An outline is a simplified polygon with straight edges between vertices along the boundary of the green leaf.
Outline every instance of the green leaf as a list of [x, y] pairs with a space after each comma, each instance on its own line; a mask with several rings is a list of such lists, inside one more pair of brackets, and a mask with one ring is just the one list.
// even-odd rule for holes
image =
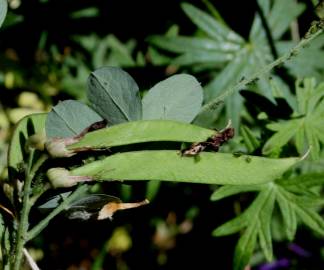
[[295, 134], [303, 123], [303, 119], [297, 119], [288, 121], [285, 122], [277, 123], [274, 125], [268, 125], [266, 126], [270, 129], [280, 130], [276, 133], [267, 141], [262, 150], [262, 153], [267, 155], [276, 150], [287, 144], [287, 143]]
[[244, 74], [244, 76], [246, 75], [244, 71], [247, 67], [248, 55], [246, 49], [242, 49], [236, 54], [234, 59], [226, 65], [223, 69], [206, 87], [204, 100], [208, 101], [220, 95], [233, 83], [240, 80]]
[[324, 219], [313, 209], [306, 206], [299, 205], [299, 207], [295, 207], [295, 209], [296, 213], [303, 223], [305, 223], [308, 227], [317, 232], [323, 236], [324, 234]]
[[248, 222], [247, 217], [247, 213], [244, 213], [236, 217], [222, 225], [218, 227], [213, 231], [212, 235], [216, 237], [229, 235], [240, 231], [245, 227], [247, 226]]
[[48, 114], [43, 113], [39, 114], [35, 114], [29, 115], [25, 117], [18, 122], [11, 138], [8, 153], [8, 165], [9, 169], [8, 169], [11, 180], [21, 168], [21, 164], [25, 161], [26, 151], [25, 147], [27, 139], [31, 136], [37, 133], [40, 134], [45, 134], [45, 121]]
[[324, 83], [316, 84], [316, 80], [311, 78], [306, 78], [302, 81], [297, 80], [296, 85], [297, 106], [294, 110], [293, 115], [298, 116], [298, 118], [288, 120], [284, 122], [274, 123], [267, 125], [267, 128], [277, 132], [266, 142], [263, 148], [263, 154], [269, 154], [273, 151], [278, 150], [290, 140], [294, 138], [297, 151], [302, 155], [307, 148], [311, 150], [310, 154], [313, 159], [319, 159], [321, 148], [321, 142], [324, 143], [324, 121], [323, 108], [324, 103], [323, 99], [324, 93]]
[[223, 24], [216, 21], [213, 17], [199, 9], [187, 3], [183, 3], [182, 8], [187, 15], [192, 21], [194, 23], [203, 31], [212, 38], [213, 38], [218, 41], [229, 40], [238, 42], [242, 41], [242, 38], [228, 28]]
[[317, 173], [313, 172], [314, 173], [309, 173], [300, 175], [289, 179], [284, 179], [284, 181], [280, 181], [280, 185], [287, 189], [296, 193], [299, 189], [302, 193], [304, 190], [308, 190], [313, 187], [320, 186], [324, 184], [324, 173], [320, 172]]
[[[248, 264], [253, 253], [256, 244], [256, 240], [259, 239], [260, 245], [266, 258], [270, 261], [272, 258], [272, 240], [270, 227], [272, 214], [276, 197], [276, 189], [272, 182], [265, 185], [259, 185], [255, 190], [259, 188], [260, 192], [251, 205], [239, 216], [227, 222], [214, 230], [213, 235], [216, 236], [221, 236], [231, 234], [239, 231], [246, 227], [235, 248], [234, 263], [234, 269], [240, 270], [245, 268]], [[243, 192], [254, 189], [251, 185], [246, 191], [243, 186], [242, 189]], [[238, 190], [232, 189], [233, 193]]]
[[[285, 182], [284, 180], [277, 190], [277, 198], [281, 213], [284, 219], [285, 228], [287, 233], [288, 238], [291, 239], [294, 237], [297, 225], [296, 216], [298, 216], [302, 222], [315, 231], [316, 231], [324, 236], [324, 219], [320, 215], [316, 213], [315, 208], [318, 204], [323, 204], [323, 200], [318, 196], [307, 196], [304, 190], [308, 187], [301, 185], [299, 189], [296, 194], [288, 189], [290, 185], [284, 187]], [[302, 176], [288, 180], [288, 182], [293, 182], [307, 178], [309, 179], [308, 190], [310, 186], [319, 185], [319, 180], [324, 181], [317, 178], [321, 175], [313, 175], [314, 179], [312, 179], [312, 174], [309, 175]], [[303, 195], [297, 195], [298, 193]]]
[[[273, 61], [273, 57], [264, 27], [258, 14], [255, 17], [248, 41], [246, 41], [233, 31], [213, 17], [189, 4], [183, 4], [182, 7], [193, 23], [199, 28], [195, 37], [186, 37], [182, 36], [165, 38], [154, 36], [151, 41], [153, 45], [175, 53], [180, 53], [181, 55], [175, 59], [170, 60], [170, 62], [179, 65], [191, 66], [194, 70], [198, 63], [200, 66], [199, 71], [206, 70], [213, 76], [211, 82], [207, 85], [204, 97], [205, 106], [201, 114], [205, 114], [205, 108], [209, 108], [209, 105], [219, 101], [223, 101], [226, 96], [226, 117], [231, 119], [235, 128], [239, 128], [240, 118], [240, 113], [243, 108], [242, 98], [236, 92], [241, 88], [235, 87], [243, 77], [247, 78]], [[304, 10], [304, 5], [291, 0], [283, 1], [277, 0], [273, 1], [265, 0], [260, 0], [259, 4], [269, 25], [270, 31], [274, 36], [275, 48], [280, 45], [279, 40], [289, 29], [290, 23], [295, 20], [300, 13]], [[253, 90], [261, 93], [273, 101], [274, 99], [272, 91], [269, 91], [271, 85], [270, 74], [265, 72], [258, 77], [257, 87]], [[215, 126], [218, 114], [217, 112], [209, 118], [204, 115], [198, 115], [196, 123], [207, 127]], [[312, 70], [318, 74], [317, 69], [322, 69], [321, 60], [321, 53], [318, 53], [314, 60], [316, 64], [312, 65]], [[215, 48], [214, 43], [219, 44], [219, 48], [226, 47], [222, 44], [231, 44], [230, 51]], [[300, 70], [308, 69], [307, 61], [299, 66]], [[287, 46], [283, 50], [279, 48], [280, 54], [286, 53], [289, 49]], [[224, 69], [218, 65], [223, 62]], [[288, 65], [292, 69], [297, 68], [292, 65]], [[221, 68], [217, 76], [217, 68]], [[319, 51], [321, 45], [316, 49]], [[223, 53], [222, 57], [219, 53]]]
[[243, 125], [242, 125], [240, 129], [242, 137], [243, 137], [244, 143], [247, 148], [248, 152], [251, 153], [257, 149], [260, 145], [260, 143], [252, 132], [247, 126]]
[[150, 181], [147, 183], [146, 190], [146, 195], [145, 197], [150, 201], [151, 201], [155, 198], [159, 191], [161, 184], [161, 182], [159, 181]]
[[288, 240], [292, 241], [294, 238], [296, 233], [297, 227], [297, 218], [294, 209], [287, 199], [279, 192], [278, 191], [277, 199], [277, 203], [278, 203], [285, 227], [285, 230]]
[[[295, 56], [290, 60], [285, 62], [283, 66], [287, 67], [290, 74], [297, 78], [303, 78], [311, 76], [316, 78], [318, 80], [323, 80], [324, 68], [321, 60], [324, 56], [323, 45], [324, 47], [324, 35], [320, 35], [310, 43], [307, 47], [302, 50]], [[296, 44], [290, 41], [281, 41], [277, 42], [277, 46], [278, 50], [281, 54], [285, 52], [291, 48]]]
[[36, 207], [41, 211], [48, 211], [53, 209], [59, 206], [62, 201], [69, 196], [72, 192], [73, 191], [67, 191], [69, 192], [64, 192], [54, 196], [50, 198], [44, 203]]
[[86, 105], [77, 101], [71, 100], [66, 100], [53, 107], [51, 111], [48, 114], [46, 121], [46, 134], [47, 138], [63, 137], [71, 137], [80, 134], [83, 130], [89, 126], [94, 123], [103, 120], [100, 116]]
[[[204, 94], [204, 101], [207, 102], [224, 94], [225, 90], [248, 74], [250, 68], [248, 62], [249, 55], [244, 47], [243, 49], [236, 53], [235, 58], [224, 67], [224, 69], [206, 86]], [[236, 93], [229, 98], [225, 100], [226, 117], [232, 120], [233, 127], [238, 130], [239, 125], [239, 121], [243, 105], [243, 100], [239, 93]], [[211, 115], [209, 121], [217, 121]]]
[[177, 65], [181, 65], [181, 66], [197, 64], [201, 63], [204, 64], [212, 63], [216, 64], [222, 64], [229, 61], [229, 60], [233, 59], [233, 55], [231, 54], [219, 52], [212, 52], [198, 51], [196, 52], [189, 52], [175, 58], [172, 62], [172, 64]]
[[70, 14], [70, 17], [73, 19], [87, 18], [96, 17], [99, 15], [99, 9], [95, 7], [87, 7], [89, 8], [82, 9], [74, 12]]
[[154, 45], [162, 49], [177, 53], [192, 53], [192, 51], [216, 51], [220, 53], [228, 53], [235, 52], [239, 47], [239, 45], [232, 42], [218, 42], [213, 39], [200, 37], [196, 37], [178, 36], [173, 37], [161, 36], [155, 35], [148, 38], [148, 41]]
[[185, 74], [178, 74], [180, 75], [175, 75], [165, 80], [160, 82], [150, 89], [144, 97], [142, 101], [143, 105], [143, 119], [168, 119], [181, 121], [190, 123], [198, 113], [201, 107], [203, 97], [202, 88], [197, 80], [193, 76]]
[[219, 188], [211, 195], [211, 200], [213, 201], [217, 201], [230, 196], [235, 195], [239, 193], [249, 192], [254, 191], [259, 191], [262, 187], [262, 185], [254, 185], [248, 186], [250, 185], [242, 186], [231, 186], [227, 185]]
[[8, 3], [7, 0], [0, 0], [0, 28], [3, 23], [5, 19], [7, 12], [8, 7]]
[[[289, 28], [291, 24], [291, 22], [295, 20], [305, 9], [305, 5], [301, 3], [297, 3], [293, 0], [287, 0], [283, 1], [279, 0], [275, 0], [271, 10], [271, 14], [269, 17], [269, 22], [272, 34], [275, 39], [279, 39]], [[287, 12], [282, 12], [285, 11]]]
[[[213, 231], [213, 236], [220, 236], [232, 234], [246, 228], [239, 240], [235, 250], [234, 263], [234, 269], [240, 270], [244, 269], [249, 262], [254, 250], [256, 244], [256, 240], [259, 239], [260, 246], [266, 258], [270, 261], [273, 257], [272, 250], [272, 240], [271, 231], [272, 215], [275, 202], [277, 202], [283, 219], [283, 229], [286, 233], [288, 239], [293, 240], [296, 233], [298, 222], [297, 217], [309, 227], [324, 236], [324, 220], [316, 211], [319, 205], [323, 205], [324, 201], [321, 197], [321, 193], [317, 195], [310, 192], [310, 188], [316, 186], [324, 184], [323, 173], [311, 173], [287, 179], [283, 178], [277, 181], [257, 186], [255, 190], [260, 189], [259, 193], [250, 206], [240, 215], [222, 225]], [[233, 186], [226, 186], [219, 189], [219, 194], [215, 194], [216, 199], [226, 197], [239, 192], [252, 191], [254, 186], [238, 186], [237, 188]]]
[[270, 224], [275, 198], [275, 191], [271, 186], [267, 186], [263, 191], [261, 191], [257, 197], [246, 211], [245, 216], [247, 220], [247, 228], [241, 237], [235, 249], [234, 262], [234, 269], [243, 269], [248, 264], [253, 252], [256, 243], [257, 235], [259, 238], [260, 244], [263, 251], [267, 259], [271, 260], [272, 256], [272, 248], [271, 239]]
[[219, 102], [207, 110], [206, 110], [203, 112], [200, 111], [194, 120], [193, 123], [196, 125], [208, 128], [214, 128], [216, 120], [218, 119], [220, 115], [223, 110], [225, 104], [223, 103], [225, 102]]
[[258, 234], [258, 236], [261, 248], [267, 260], [270, 261], [273, 259], [272, 237], [271, 234], [271, 225], [272, 215], [274, 207], [276, 196], [276, 192], [274, 191], [270, 193], [269, 197], [262, 210], [259, 214], [259, 220], [260, 224]]
[[98, 130], [88, 133], [78, 142], [69, 146], [68, 149], [72, 150], [80, 148], [98, 149], [103, 148], [109, 148], [115, 146], [127, 145], [136, 143], [164, 141], [187, 142], [202, 142], [206, 140], [217, 133], [216, 131], [185, 123], [167, 120], [142, 120], [140, 121], [133, 121]]
[[4, 220], [2, 214], [0, 214], [0, 243], [2, 243], [2, 238], [4, 234], [5, 230], [6, 229]]
[[237, 245], [236, 245], [234, 257], [234, 265], [233, 269], [236, 270], [243, 270], [248, 264], [253, 254], [257, 238], [257, 222], [253, 224], [256, 226], [254, 226], [248, 227], [248, 228], [242, 235], [239, 240]]
[[133, 78], [127, 73], [119, 68], [113, 67], [103, 67], [91, 73], [88, 79], [88, 89], [87, 94], [92, 106], [103, 118], [107, 120], [109, 124], [116, 124], [128, 121], [138, 120], [142, 118], [142, 106], [137, 85]]
[[246, 185], [267, 183], [279, 177], [299, 160], [298, 158], [275, 159], [271, 159], [254, 156], [245, 156], [236, 157], [231, 154], [204, 152], [195, 157], [191, 157], [181, 156], [178, 151], [168, 150], [163, 151], [141, 151], [120, 153], [109, 156], [102, 160], [95, 161], [72, 170], [71, 174], [77, 176], [85, 176], [97, 180], [155, 180], [215, 184]]

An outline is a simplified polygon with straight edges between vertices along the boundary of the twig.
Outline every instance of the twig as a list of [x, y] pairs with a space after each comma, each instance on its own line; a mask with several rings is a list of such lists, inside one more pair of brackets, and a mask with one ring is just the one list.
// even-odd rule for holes
[[40, 270], [40, 269], [37, 265], [36, 263], [29, 253], [26, 248], [23, 248], [23, 252], [29, 264], [31, 269], [34, 270]]

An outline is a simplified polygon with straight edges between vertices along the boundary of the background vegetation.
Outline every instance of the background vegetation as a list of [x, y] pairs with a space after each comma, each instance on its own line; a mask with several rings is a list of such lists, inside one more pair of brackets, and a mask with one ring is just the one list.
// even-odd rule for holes
[[[194, 119], [193, 124], [221, 130], [230, 118], [236, 131], [236, 137], [222, 148], [222, 152], [239, 152], [276, 158], [303, 155], [310, 149], [307, 159], [271, 186], [218, 187], [213, 185], [156, 182], [125, 184], [110, 182], [93, 187], [96, 192], [117, 196], [124, 201], [139, 201], [147, 197], [151, 202], [148, 206], [116, 213], [113, 220], [82, 222], [68, 219], [63, 215], [56, 217], [40, 235], [28, 244], [27, 248], [42, 269], [161, 269], [198, 268], [239, 269], [237, 258], [233, 265], [233, 256], [240, 257], [240, 248], [246, 251], [243, 261], [251, 255], [249, 266], [253, 269], [320, 269], [324, 262], [323, 189], [324, 97], [324, 34], [319, 35], [306, 45], [290, 51], [295, 46], [318, 30], [316, 25], [309, 31], [312, 22], [323, 16], [315, 8], [318, 1], [273, 0], [241, 1], [154, 1], [122, 1], [12, 0], [5, 20], [0, 31], [0, 166], [3, 191], [0, 204], [10, 209], [10, 201], [5, 198], [7, 173], [6, 160], [8, 145], [15, 124], [25, 115], [37, 112], [47, 112], [61, 100], [74, 99], [86, 102], [86, 80], [92, 71], [103, 66], [118, 66], [128, 72], [140, 86], [142, 96], [158, 82], [176, 73], [192, 73], [204, 88], [204, 104], [217, 104], [206, 108]], [[270, 72], [263, 72], [248, 84], [243, 82], [287, 52], [286, 60]], [[31, 223], [39, 221], [45, 214], [38, 208], [52, 193], [40, 199], [32, 210], [30, 218]], [[10, 218], [2, 207], [5, 223]], [[258, 230], [257, 219], [264, 222]]]

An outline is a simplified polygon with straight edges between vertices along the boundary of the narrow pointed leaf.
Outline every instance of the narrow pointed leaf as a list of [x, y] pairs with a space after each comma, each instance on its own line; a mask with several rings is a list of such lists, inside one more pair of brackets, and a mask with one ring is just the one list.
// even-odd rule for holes
[[293, 207], [289, 201], [280, 193], [280, 188], [277, 194], [277, 202], [279, 206], [280, 211], [282, 215], [283, 221], [285, 225], [285, 230], [288, 240], [292, 241], [294, 238], [296, 233], [297, 227], [297, 223], [296, 214]]
[[234, 260], [234, 270], [243, 270], [249, 263], [251, 257], [252, 257], [253, 253], [256, 243], [257, 238], [258, 222], [255, 222], [253, 226], [248, 227], [247, 229], [240, 238], [237, 244], [235, 249]]
[[217, 237], [229, 235], [240, 231], [245, 227], [246, 227], [248, 223], [247, 216], [243, 214], [241, 214], [235, 218], [225, 223], [218, 227], [213, 231], [212, 235]]
[[193, 76], [185, 74], [178, 74], [180, 75], [175, 75], [157, 84], [147, 92], [142, 101], [143, 105], [143, 119], [165, 119], [176, 120], [190, 123], [198, 113], [201, 107], [203, 96], [203, 90], [199, 83]]
[[262, 185], [254, 185], [248, 186], [250, 185], [242, 186], [231, 186], [227, 185], [219, 188], [211, 195], [211, 200], [213, 201], [217, 201], [227, 197], [235, 195], [239, 193], [249, 192], [256, 191], [260, 190], [262, 187]]
[[102, 117], [95, 112], [86, 105], [80, 102], [72, 100], [67, 100], [56, 104], [48, 114], [46, 121], [46, 134], [47, 138], [51, 138], [60, 137], [62, 138], [67, 137], [71, 137], [79, 134], [83, 130], [87, 127], [94, 123], [102, 120]]
[[138, 120], [141, 119], [142, 113], [142, 109], [141, 100], [139, 96], [139, 90], [137, 85], [133, 78], [127, 73], [119, 68], [113, 67], [103, 67], [91, 73], [88, 79], [88, 88], [87, 95], [90, 102], [95, 111], [99, 113], [110, 124], [116, 124], [128, 121]]
[[320, 148], [320, 143], [317, 137], [316, 136], [316, 132], [312, 124], [306, 121], [305, 124], [305, 130], [307, 141], [311, 151], [310, 153], [311, 157], [315, 160], [319, 158]]
[[239, 45], [231, 42], [217, 42], [213, 39], [197, 37], [177, 36], [173, 37], [161, 36], [152, 36], [149, 38], [149, 42], [160, 48], [173, 52], [178, 53], [191, 53], [197, 51], [206, 51], [208, 52], [213, 51], [217, 51], [220, 53], [235, 52], [239, 47]]
[[302, 221], [304, 223], [310, 228], [315, 231], [322, 235], [324, 235], [324, 220], [314, 209], [300, 205], [297, 207], [295, 207], [295, 210], [298, 216]]
[[69, 150], [86, 148], [90, 149], [107, 148], [115, 146], [125, 145], [137, 143], [160, 141], [193, 142], [201, 142], [206, 140], [217, 133], [216, 131], [185, 123], [168, 120], [144, 120], [140, 121], [134, 121], [120, 124], [88, 133], [77, 143], [73, 144], [68, 147]]
[[296, 132], [295, 137], [296, 135], [295, 140], [295, 142], [298, 153], [301, 155], [306, 152], [307, 148], [306, 150], [305, 139], [305, 131], [304, 129], [300, 129]]
[[242, 49], [241, 51], [236, 54], [234, 60], [228, 63], [218, 75], [215, 79], [210, 82], [206, 87], [204, 100], [209, 101], [223, 93], [227, 89], [232, 85], [233, 85], [243, 77], [247, 74], [243, 74], [243, 72], [247, 63], [248, 54], [247, 54], [246, 50]]
[[242, 125], [240, 130], [241, 132], [241, 136], [243, 137], [244, 143], [245, 144], [247, 148], [249, 153], [251, 153], [260, 146], [260, 143], [252, 132], [247, 126], [243, 125]]
[[[245, 215], [246, 229], [236, 245], [234, 259], [234, 269], [244, 269], [249, 262], [254, 250], [257, 238], [259, 235], [260, 243], [264, 252], [266, 256], [272, 257], [272, 249], [270, 229], [270, 220], [272, 212], [275, 196], [275, 194], [271, 184], [266, 186], [264, 190], [259, 193], [257, 197], [249, 207], [242, 215]], [[268, 210], [270, 213], [265, 212]]]
[[186, 53], [174, 59], [172, 62], [175, 65], [189, 65], [202, 63], [203, 64], [214, 63], [221, 64], [229, 61], [233, 58], [233, 54], [220, 52], [214, 52], [198, 51], [194, 51], [196, 52], [192, 52]]
[[202, 30], [208, 35], [216, 40], [220, 41], [225, 40], [229, 40], [238, 42], [242, 42], [242, 38], [237, 34], [231, 30], [229, 29], [223, 24], [219, 22], [214, 18], [207, 13], [206, 13], [190, 4], [184, 3], [183, 5], [182, 3], [182, 8], [187, 15], [192, 21], [194, 23]]
[[324, 173], [318, 172], [320, 173], [311, 173], [303, 174], [299, 176], [288, 179], [284, 181], [280, 181], [280, 185], [289, 190], [294, 187], [298, 188], [294, 191], [294, 192], [298, 190], [308, 190], [313, 187], [320, 186], [324, 184]]
[[263, 252], [263, 253], [268, 261], [271, 261], [273, 258], [272, 240], [271, 231], [271, 224], [272, 214], [276, 197], [276, 194], [273, 190], [269, 195], [268, 199], [267, 200], [259, 214], [259, 220], [260, 224], [258, 233], [260, 245]]
[[281, 176], [282, 174], [299, 160], [298, 158], [275, 159], [271, 159], [254, 156], [247, 156], [235, 157], [231, 154], [204, 152], [195, 157], [191, 157], [181, 156], [178, 151], [168, 150], [163, 151], [140, 151], [115, 154], [104, 159], [93, 162], [79, 167], [72, 170], [71, 174], [77, 176], [86, 176], [98, 180], [157, 180], [198, 183], [215, 184], [247, 185], [264, 183], [269, 182]]
[[[281, 148], [284, 145], [294, 136], [300, 127], [300, 124], [302, 119], [295, 119], [297, 120], [292, 120], [280, 123], [280, 129], [277, 133], [276, 133], [267, 141], [262, 150], [263, 154], [270, 154], [273, 150]], [[276, 125], [279, 125], [279, 123], [276, 123]], [[271, 128], [270, 124], [268, 127]]]
[[281, 37], [287, 30], [288, 32], [291, 22], [294, 21], [305, 9], [305, 5], [301, 3], [297, 3], [293, 0], [284, 0], [286, 1], [276, 0], [278, 1], [274, 1], [274, 4], [271, 10], [271, 12], [269, 18], [269, 23], [273, 38], [277, 39]]

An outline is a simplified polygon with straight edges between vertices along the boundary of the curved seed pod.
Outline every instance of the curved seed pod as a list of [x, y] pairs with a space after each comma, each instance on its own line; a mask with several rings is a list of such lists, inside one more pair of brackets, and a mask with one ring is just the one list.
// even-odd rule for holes
[[300, 160], [300, 158], [293, 158], [271, 159], [262, 157], [242, 155], [239, 158], [231, 154], [221, 153], [204, 152], [195, 157], [191, 157], [181, 156], [180, 152], [169, 150], [163, 151], [144, 151], [128, 152], [112, 155], [102, 160], [96, 161], [74, 169], [70, 171], [70, 176], [85, 176], [95, 180], [156, 180], [212, 184], [248, 185], [255, 184], [260, 184], [272, 181], [280, 177], [283, 173]]
[[115, 146], [127, 145], [131, 144], [147, 142], [162, 141], [189, 142], [198, 142], [205, 141], [209, 138], [218, 133], [216, 131], [185, 123], [168, 120], [145, 120], [143, 121], [134, 121], [116, 125], [108, 128], [101, 129], [88, 133], [78, 142], [67, 146], [68, 150], [78, 151], [96, 149], [109, 148]]

